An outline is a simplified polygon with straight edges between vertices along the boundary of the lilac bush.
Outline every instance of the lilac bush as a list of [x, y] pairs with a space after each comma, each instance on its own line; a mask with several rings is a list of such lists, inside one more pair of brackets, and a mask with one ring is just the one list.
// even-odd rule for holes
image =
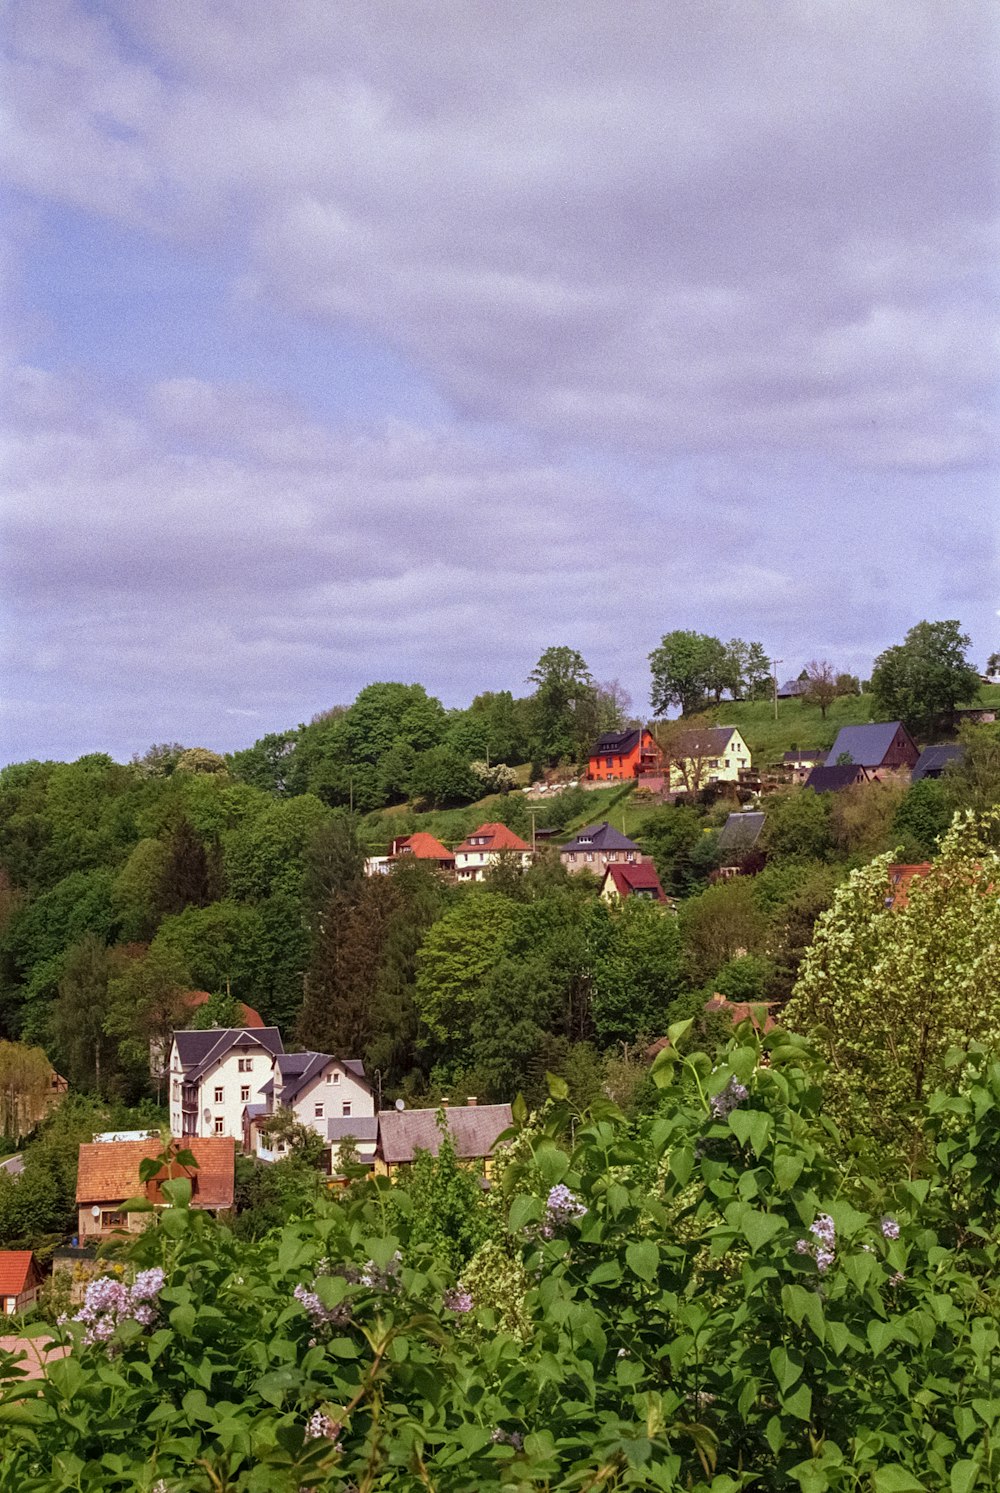
[[162, 1268], [154, 1267], [138, 1273], [131, 1286], [116, 1277], [107, 1276], [91, 1281], [86, 1287], [84, 1305], [71, 1320], [84, 1324], [85, 1330], [82, 1341], [84, 1346], [102, 1345], [113, 1351], [111, 1343], [118, 1325], [131, 1320], [146, 1328], [152, 1326], [158, 1315], [157, 1299], [164, 1284], [165, 1276]]

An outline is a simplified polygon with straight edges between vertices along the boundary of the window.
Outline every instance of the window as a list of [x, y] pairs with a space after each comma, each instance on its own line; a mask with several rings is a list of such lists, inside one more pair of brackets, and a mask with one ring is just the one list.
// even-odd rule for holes
[[224, 1117], [216, 1116], [214, 1123], [214, 1131], [215, 1135], [223, 1135], [225, 1132], [225, 1122]]
[[180, 1099], [181, 1090], [181, 1086], [179, 1081], [175, 1079], [172, 1084], [172, 1097], [175, 1101]]
[[339, 1070], [335, 1070], [327, 1075], [327, 1081], [339, 1086], [341, 1079], [341, 1074]]
[[240, 1057], [238, 1060], [238, 1071], [241, 1073], [247, 1073], [252, 1072], [253, 1059], [249, 1057]]
[[249, 1101], [250, 1095], [250, 1085], [245, 1085], [241, 1086], [240, 1093], [241, 1102], [245, 1103]]
[[101, 1229], [112, 1228], [125, 1226], [126, 1220], [125, 1215], [122, 1211], [116, 1210], [101, 1210]]
[[324, 1116], [324, 1104], [321, 1102], [317, 1102], [314, 1107], [314, 1117], [321, 1120]]
[[594, 858], [593, 852], [587, 852], [585, 858], [587, 862], [592, 862]]
[[214, 1092], [214, 1101], [216, 1104], [220, 1104], [224, 1102], [224, 1088], [221, 1086], [216, 1086]]
[[352, 1108], [351, 1101], [345, 1101], [342, 1105], [342, 1116], [347, 1117], [351, 1116]]

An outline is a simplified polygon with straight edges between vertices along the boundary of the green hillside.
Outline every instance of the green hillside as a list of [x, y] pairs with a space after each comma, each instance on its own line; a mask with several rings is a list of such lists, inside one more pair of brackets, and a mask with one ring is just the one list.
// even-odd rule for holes
[[[756, 766], [780, 760], [783, 753], [794, 749], [831, 747], [838, 730], [843, 726], [867, 723], [881, 718], [870, 695], [840, 697], [830, 705], [825, 722], [818, 707], [796, 699], [778, 700], [776, 721], [773, 701], [741, 702], [724, 702], [710, 713], [717, 723], [738, 726], [749, 747]], [[1000, 707], [1000, 685], [988, 685], [980, 690], [979, 704]]]

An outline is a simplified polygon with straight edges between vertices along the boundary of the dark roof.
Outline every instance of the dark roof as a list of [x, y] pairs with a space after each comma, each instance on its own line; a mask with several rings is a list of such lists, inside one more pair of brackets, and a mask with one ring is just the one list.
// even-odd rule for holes
[[778, 698], [798, 697], [805, 693], [809, 687], [809, 682], [805, 680], [792, 679], [779, 686], [777, 690], [777, 694]]
[[634, 863], [614, 863], [608, 866], [605, 873], [605, 886], [609, 877], [622, 899], [632, 895], [642, 893], [651, 893], [654, 900], [665, 903], [667, 899], [660, 883], [655, 867], [652, 862], [638, 862]]
[[825, 762], [828, 755], [828, 749], [815, 748], [796, 751], [786, 751], [783, 755], [783, 762], [787, 763], [804, 762], [812, 762], [816, 763]]
[[735, 726], [718, 726], [684, 732], [677, 739], [673, 755], [680, 757], [699, 755], [704, 756], [721, 755], [726, 750], [733, 735], [739, 729]]
[[826, 766], [834, 767], [839, 756], [847, 754], [853, 763], [872, 768], [881, 766], [897, 733], [902, 728], [899, 721], [847, 726], [841, 728], [826, 759]]
[[766, 815], [762, 812], [740, 812], [730, 814], [720, 832], [718, 844], [719, 849], [731, 851], [747, 850], [753, 847], [759, 837], [764, 826]]
[[604, 733], [598, 740], [590, 755], [594, 756], [627, 754], [635, 748], [640, 739], [640, 731], [637, 727], [626, 731]]
[[348, 1117], [332, 1117], [327, 1120], [327, 1140], [332, 1141], [339, 1141], [350, 1135], [358, 1141], [373, 1141], [378, 1137], [379, 1115], [366, 1116], [361, 1115]]
[[852, 785], [859, 781], [868, 781], [868, 770], [859, 764], [853, 763], [841, 765], [813, 767], [803, 786], [818, 792], [836, 791]]
[[219, 1061], [234, 1047], [261, 1047], [273, 1056], [283, 1052], [283, 1044], [279, 1030], [275, 1026], [257, 1029], [238, 1028], [230, 1029], [186, 1030], [175, 1031], [173, 1035], [185, 1074], [185, 1081], [196, 1081], [215, 1063]]
[[[313, 1052], [283, 1053], [276, 1056], [276, 1067], [282, 1082], [281, 1105], [288, 1108], [306, 1086], [331, 1062], [337, 1063], [340, 1068], [350, 1072], [365, 1082], [364, 1067], [362, 1060], [343, 1060], [334, 1058], [330, 1055]], [[274, 1076], [261, 1086], [258, 1092], [269, 1097], [274, 1093]]]
[[638, 852], [638, 846], [606, 821], [599, 824], [586, 827], [578, 831], [576, 838], [564, 846], [561, 853], [600, 850], [620, 850]]
[[269, 1116], [270, 1112], [268, 1105], [263, 1103], [245, 1104], [243, 1113], [245, 1117], [252, 1120], [259, 1117]]
[[965, 749], [960, 743], [926, 746], [912, 770], [911, 780], [915, 782], [927, 777], [935, 778], [940, 776], [949, 764], [960, 762], [964, 759]]
[[[437, 1155], [441, 1137], [437, 1121], [438, 1111], [431, 1109], [422, 1110], [384, 1111], [379, 1115], [379, 1148], [385, 1162], [390, 1165], [411, 1162], [419, 1149]], [[444, 1111], [448, 1130], [459, 1159], [482, 1159], [490, 1155], [499, 1135], [513, 1124], [510, 1104], [451, 1106]]]

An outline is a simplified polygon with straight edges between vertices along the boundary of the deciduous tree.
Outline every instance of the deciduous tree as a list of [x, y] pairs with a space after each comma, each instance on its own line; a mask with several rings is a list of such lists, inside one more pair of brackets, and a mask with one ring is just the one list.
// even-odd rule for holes
[[885, 650], [875, 661], [870, 685], [878, 708], [889, 718], [899, 718], [912, 732], [928, 729], [951, 716], [958, 706], [976, 700], [980, 686], [979, 675], [965, 657], [972, 640], [956, 619], [937, 622], [922, 621], [909, 630], [903, 643]]

